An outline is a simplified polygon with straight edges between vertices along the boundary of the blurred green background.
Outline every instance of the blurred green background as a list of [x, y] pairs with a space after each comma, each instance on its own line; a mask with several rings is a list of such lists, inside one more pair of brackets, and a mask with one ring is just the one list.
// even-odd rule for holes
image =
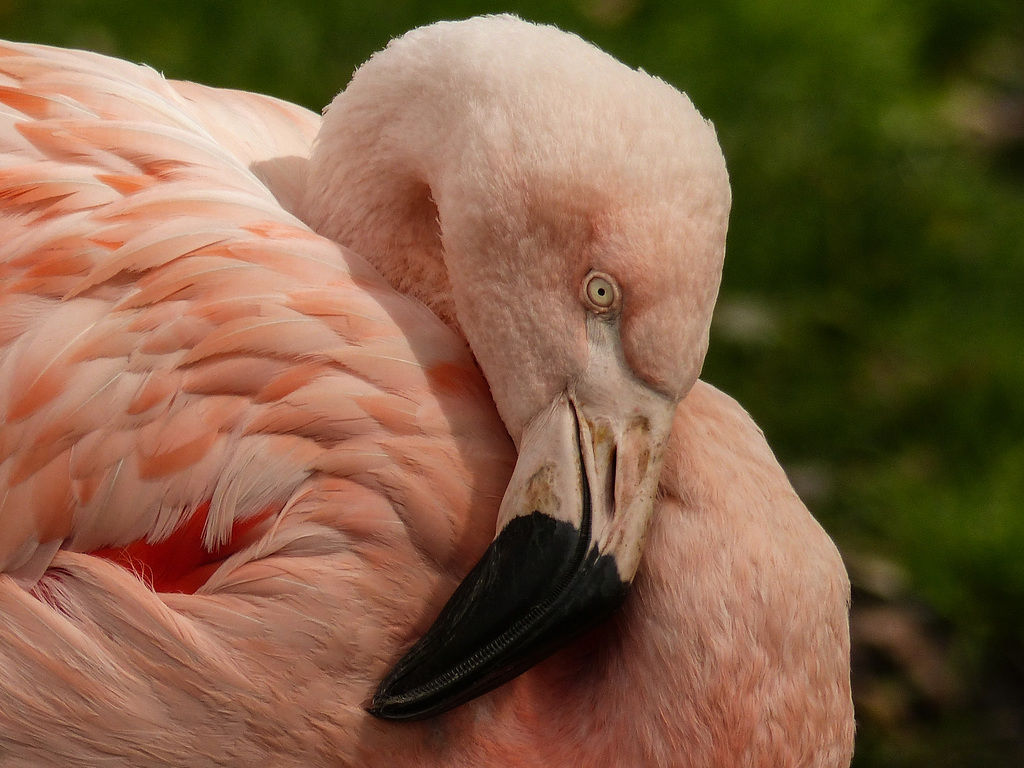
[[318, 110], [345, 84], [354, 66], [400, 32], [434, 20], [507, 10], [580, 33], [626, 62], [659, 75], [686, 91], [717, 127], [731, 170], [734, 204], [726, 271], [704, 378], [738, 398], [759, 422], [801, 494], [840, 544], [854, 580], [854, 677], [859, 726], [856, 766], [1024, 766], [1024, 201], [1024, 4], [1017, 0], [863, 0], [849, 3], [767, 0], [686, 3], [669, 0], [577, 0], [563, 3], [399, 0], [369, 4], [346, 0], [179, 0], [173, 3], [118, 0], [0, 0], [0, 36], [87, 48], [150, 64], [170, 77], [271, 93]]

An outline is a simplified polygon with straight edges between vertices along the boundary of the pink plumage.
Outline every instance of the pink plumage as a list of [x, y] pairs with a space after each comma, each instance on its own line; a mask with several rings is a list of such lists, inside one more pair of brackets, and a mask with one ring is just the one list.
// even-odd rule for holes
[[[846, 576], [835, 548], [796, 497], [757, 429], [734, 402], [696, 379], [718, 278], [729, 192], [714, 137], [686, 100], [664, 84], [625, 68], [575, 38], [502, 16], [419, 30], [374, 58], [324, 118], [268, 97], [170, 81], [151, 70], [90, 53], [0, 43], [0, 492], [0, 765], [83, 765], [472, 765], [847, 766], [852, 746]], [[498, 508], [544, 402], [566, 386], [573, 404], [589, 396], [592, 371], [631, 370], [616, 394], [646, 387], [671, 406], [648, 520], [601, 534], [600, 547], [646, 540], [643, 554], [618, 554], [635, 587], [617, 616], [500, 688], [424, 723], [387, 723], [365, 712], [379, 679], [428, 625], [509, 517]], [[481, 49], [491, 58], [522, 56], [521, 80], [539, 65], [571, 84], [595, 66], [602, 97], [580, 93], [581, 114], [537, 120], [536, 133], [501, 115], [503, 82], [479, 71]], [[533, 138], [551, 126], [588, 125], [586, 109], [600, 110], [622, 137], [585, 133], [571, 162]], [[621, 320], [579, 305], [587, 268], [621, 283]], [[507, 101], [539, 111], [571, 108], [518, 81]], [[600, 152], [631, 152], [649, 122], [655, 149], [618, 172]], [[407, 98], [411, 84], [443, 70], [451, 95], [433, 101]], [[626, 103], [619, 119], [602, 102], [648, 81], [653, 107]], [[613, 458], [609, 506], [639, 504], [613, 480], [645, 476]], [[583, 403], [575, 410], [601, 459], [600, 422]], [[522, 158], [502, 159], [490, 150], [523, 135]], [[658, 134], [661, 109], [685, 121], [668, 139]], [[652, 200], [681, 190], [698, 202], [663, 207]], [[466, 256], [512, 252], [519, 266]], [[690, 256], [646, 264], [684, 242]], [[481, 114], [502, 141], [472, 133]], [[413, 115], [381, 130], [376, 122], [401, 109]], [[394, 175], [393, 162], [410, 163], [423, 178]], [[686, 155], [663, 174], [659, 151]], [[440, 137], [450, 133], [461, 142], [457, 159]], [[458, 96], [480, 108], [448, 107]]]

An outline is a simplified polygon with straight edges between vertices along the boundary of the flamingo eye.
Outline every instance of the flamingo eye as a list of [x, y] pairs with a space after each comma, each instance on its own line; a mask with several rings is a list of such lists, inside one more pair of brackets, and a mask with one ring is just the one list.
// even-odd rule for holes
[[618, 305], [620, 292], [619, 287], [613, 278], [605, 273], [597, 272], [590, 272], [583, 282], [583, 297], [585, 302], [592, 311], [600, 313], [606, 312]]

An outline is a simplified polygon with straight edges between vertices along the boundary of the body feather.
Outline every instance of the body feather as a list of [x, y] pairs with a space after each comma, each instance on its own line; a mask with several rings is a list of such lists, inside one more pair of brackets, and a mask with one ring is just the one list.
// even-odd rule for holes
[[[276, 517], [293, 495], [334, 470], [351, 479], [354, 440], [366, 441], [396, 461], [417, 438], [416, 451], [437, 450], [457, 476], [465, 471], [465, 448], [493, 465], [495, 499], [513, 456], [465, 345], [417, 303], [397, 295], [356, 256], [316, 236], [284, 209], [274, 195], [294, 200], [294, 188], [267, 186], [277, 176], [261, 162], [306, 155], [320, 120], [304, 110], [265, 97], [168, 82], [150, 70], [85, 54], [8, 44], [0, 61], [5, 113], [0, 134], [21, 150], [4, 156], [0, 187], [5, 233], [3, 256], [3, 346], [0, 352], [0, 410], [4, 414], [0, 567], [13, 574], [31, 561], [29, 580], [42, 574], [38, 548], [90, 551], [164, 542], [204, 510], [200, 536], [192, 543], [208, 554], [227, 543], [235, 525], [273, 508]], [[437, 365], [469, 381], [459, 389], [458, 409], [478, 412], [452, 436], [442, 410], [454, 396], [435, 392], [425, 372]], [[367, 479], [385, 499], [412, 492], [396, 480], [378, 483], [364, 460]], [[421, 331], [408, 337], [398, 322]], [[403, 503], [402, 514], [415, 515], [415, 507]]]

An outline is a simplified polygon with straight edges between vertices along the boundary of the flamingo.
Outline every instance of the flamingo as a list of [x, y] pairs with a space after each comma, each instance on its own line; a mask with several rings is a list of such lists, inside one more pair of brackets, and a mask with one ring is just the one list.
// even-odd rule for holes
[[834, 544], [798, 499], [758, 429], [736, 402], [698, 379], [721, 272], [731, 192], [715, 133], [682, 93], [571, 35], [504, 15], [431, 25], [400, 37], [362, 67], [322, 117], [269, 97], [167, 80], [151, 69], [86, 52], [15, 43], [0, 44], [2, 271], [0, 298], [0, 764], [7, 766], [847, 766], [852, 752], [847, 576]]

